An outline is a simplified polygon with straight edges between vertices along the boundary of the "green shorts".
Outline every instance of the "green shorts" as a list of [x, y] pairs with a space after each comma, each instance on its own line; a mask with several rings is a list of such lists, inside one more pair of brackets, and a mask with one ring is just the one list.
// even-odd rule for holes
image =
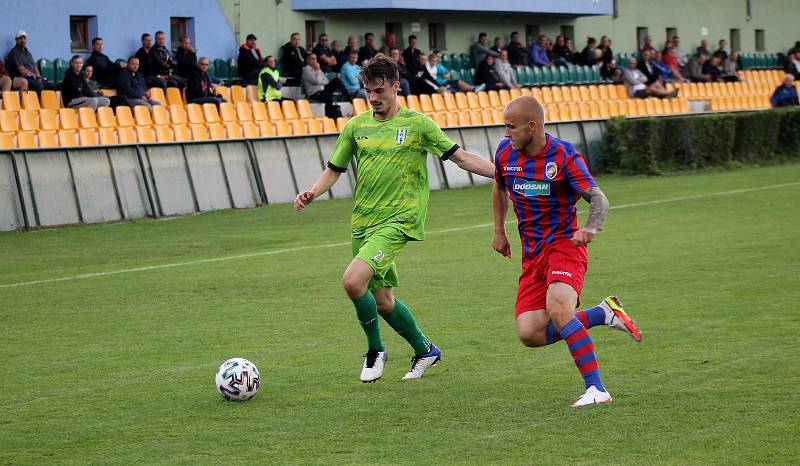
[[369, 284], [370, 292], [386, 287], [397, 287], [399, 283], [395, 259], [409, 239], [402, 230], [392, 225], [385, 225], [369, 232], [364, 237], [352, 237], [352, 249], [354, 257], [367, 262], [373, 269], [375, 273]]

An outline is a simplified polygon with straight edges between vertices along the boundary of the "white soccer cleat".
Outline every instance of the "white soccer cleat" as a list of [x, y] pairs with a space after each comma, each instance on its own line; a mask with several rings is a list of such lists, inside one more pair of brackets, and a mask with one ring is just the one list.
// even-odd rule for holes
[[605, 403], [611, 402], [613, 397], [607, 392], [600, 391], [593, 385], [588, 388], [584, 394], [580, 397], [571, 405], [573, 408], [582, 406]]
[[411, 370], [401, 379], [403, 380], [418, 379], [422, 377], [427, 369], [437, 364], [441, 358], [441, 351], [431, 342], [431, 347], [428, 353], [420, 356], [416, 356], [412, 358], [412, 363]]
[[360, 378], [363, 383], [375, 382], [383, 376], [385, 363], [388, 359], [388, 352], [384, 347], [384, 351], [370, 350], [364, 355], [365, 359]]
[[607, 296], [600, 305], [605, 311], [605, 324], [611, 328], [627, 332], [636, 342], [641, 342], [642, 336], [635, 322], [627, 314], [623, 309], [623, 305], [617, 296]]

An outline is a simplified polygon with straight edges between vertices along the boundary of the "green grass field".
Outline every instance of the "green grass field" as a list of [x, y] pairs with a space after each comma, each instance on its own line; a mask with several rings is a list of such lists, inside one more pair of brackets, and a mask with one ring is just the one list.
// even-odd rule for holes
[[[598, 178], [613, 205], [604, 230], [592, 245], [583, 302], [592, 305], [611, 293], [619, 295], [644, 332], [643, 344], [605, 328], [592, 329], [604, 382], [615, 399], [611, 404], [574, 410], [568, 406], [584, 389], [564, 343], [536, 349], [522, 348], [514, 333], [513, 305], [519, 268], [519, 242], [511, 225], [514, 259], [502, 259], [491, 247], [489, 187], [432, 193], [426, 242], [409, 244], [400, 257], [401, 296], [408, 303], [427, 335], [443, 349], [443, 361], [420, 381], [400, 382], [412, 354], [406, 343], [383, 324], [383, 336], [391, 355], [384, 379], [372, 385], [357, 381], [366, 342], [339, 281], [349, 259], [349, 200], [322, 202], [297, 215], [287, 204], [185, 217], [0, 235], [0, 392], [0, 464], [257, 464], [261, 463], [566, 464], [796, 463], [798, 454], [798, 363], [800, 248], [800, 163], [779, 166], [657, 178]], [[247, 403], [224, 402], [214, 389], [213, 378], [218, 364], [236, 355], [256, 362], [263, 376], [260, 394]], [[29, 284], [22, 283], [113, 271], [120, 273]]]

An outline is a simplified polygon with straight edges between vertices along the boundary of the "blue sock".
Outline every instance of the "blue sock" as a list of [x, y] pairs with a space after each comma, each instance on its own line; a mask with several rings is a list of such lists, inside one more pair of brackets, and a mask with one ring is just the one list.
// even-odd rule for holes
[[559, 333], [563, 336], [576, 365], [585, 383], [587, 390], [590, 386], [594, 386], [601, 391], [607, 391], [602, 383], [593, 343], [593, 342], [588, 332], [579, 319], [574, 318], [561, 328]]
[[[605, 309], [599, 305], [587, 309], [576, 312], [576, 317], [583, 325], [586, 329], [605, 324]], [[562, 339], [562, 337], [556, 329], [552, 322], [549, 322], [546, 330], [547, 344], [552, 344]]]

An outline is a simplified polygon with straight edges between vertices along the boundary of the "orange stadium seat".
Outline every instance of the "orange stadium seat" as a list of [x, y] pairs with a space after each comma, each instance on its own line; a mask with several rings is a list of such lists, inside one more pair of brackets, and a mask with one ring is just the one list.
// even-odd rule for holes
[[221, 140], [226, 138], [225, 129], [220, 123], [216, 122], [212, 123], [209, 123], [208, 126], [210, 137], [210, 139], [215, 140]]
[[40, 131], [37, 133], [38, 137], [39, 147], [45, 148], [58, 147], [57, 138], [57, 131]]
[[136, 136], [133, 127], [129, 126], [124, 126], [126, 127], [121, 127], [117, 128], [118, 142], [120, 144], [134, 144], [136, 141]]
[[309, 101], [305, 99], [302, 99], [297, 101], [296, 105], [299, 118], [304, 118], [302, 119], [311, 118], [315, 118]]
[[19, 125], [22, 131], [39, 131], [38, 110], [30, 110], [24, 109], [19, 112]]
[[0, 149], [12, 149], [16, 146], [14, 142], [15, 133], [7, 132], [2, 132], [0, 135]]
[[191, 124], [189, 125], [192, 135], [192, 139], [196, 141], [205, 141], [209, 139], [208, 129], [204, 124], [200, 123], [201, 124]]
[[155, 138], [152, 126], [136, 126], [136, 134], [137, 138], [140, 143], [151, 143], [155, 142]]
[[145, 106], [136, 106], [133, 110], [135, 122], [136, 126], [152, 126], [153, 124], [149, 107]]
[[208, 124], [217, 123], [221, 121], [219, 113], [216, 105], [211, 103], [206, 103], [202, 105], [203, 115], [205, 120]]
[[250, 103], [252, 111], [254, 121], [266, 121], [270, 120], [270, 116], [265, 103], [261, 102], [254, 102]]
[[280, 137], [284, 136], [288, 136], [292, 135], [292, 129], [289, 124], [286, 120], [280, 120], [275, 122], [275, 134]]
[[36, 139], [36, 133], [31, 131], [17, 132], [17, 148], [34, 148], [38, 147]]
[[93, 146], [98, 144], [98, 134], [95, 128], [84, 128], [79, 131], [79, 141], [81, 146]]
[[459, 110], [468, 110], [469, 108], [469, 104], [467, 101], [466, 95], [463, 93], [459, 92], [454, 94], [456, 104]]
[[192, 140], [192, 136], [189, 127], [185, 124], [173, 124], [172, 128], [175, 140], [179, 142], [188, 141]]
[[50, 90], [43, 90], [41, 96], [41, 104], [42, 108], [52, 110], [58, 110], [61, 106], [59, 97], [56, 91]]
[[131, 127], [135, 126], [135, 124], [132, 113], [130, 107], [124, 106], [120, 106], [116, 108], [117, 127]]
[[244, 137], [241, 125], [237, 122], [226, 122], [224, 125], [228, 140], [229, 139], [241, 139]]
[[166, 102], [161, 102], [163, 106], [167, 104], [172, 105], [184, 105], [184, 100], [182, 96], [181, 91], [177, 88], [169, 87], [171, 88], [167, 88], [166, 95]]
[[220, 117], [223, 122], [238, 122], [239, 120], [237, 116], [236, 109], [232, 103], [222, 103], [219, 107], [219, 111]]
[[170, 106], [169, 109], [170, 122], [174, 125], [184, 125], [188, 123], [187, 113], [183, 106]]
[[30, 110], [40, 110], [41, 107], [37, 93], [33, 91], [25, 91], [22, 96], [22, 103], [24, 108]]
[[247, 96], [245, 92], [245, 88], [241, 86], [235, 85], [236, 86], [231, 86], [230, 91], [231, 102], [235, 103], [244, 102], [248, 102]]
[[259, 132], [261, 137], [270, 137], [275, 136], [275, 127], [273, 123], [267, 120], [263, 120], [257, 122]]
[[155, 101], [159, 102], [162, 105], [167, 105], [168, 101], [164, 92], [164, 90], [158, 87], [153, 87], [149, 89], [150, 93], [150, 98]]
[[111, 127], [101, 127], [99, 130], [99, 140], [101, 145], [114, 145], [118, 143], [117, 138], [116, 130]]
[[73, 129], [63, 129], [58, 132], [59, 145], [62, 147], [73, 147], [78, 145], [77, 132]]
[[[186, 107], [188, 119], [189, 124], [201, 124], [205, 123], [205, 120], [202, 106], [198, 104], [188, 104]], [[176, 123], [174, 119], [172, 123]]]
[[341, 132], [348, 121], [348, 118], [344, 117], [338, 117], [336, 121], [337, 131]]
[[[421, 106], [420, 101], [418, 96], [412, 94], [407, 97], [407, 108], [421, 113]], [[357, 115], [358, 113], [356, 109], [355, 99], [353, 99], [354, 103], [353, 104], [353, 116]]]
[[284, 118], [290, 120], [298, 119], [299, 117], [296, 105], [294, 101], [290, 100], [283, 100], [281, 103], [282, 110], [284, 115]]
[[420, 94], [419, 99], [420, 107], [423, 113], [430, 113], [434, 111], [433, 103], [430, 95], [424, 94]]
[[[98, 121], [99, 127], [104, 128], [115, 128], [117, 125], [116, 118], [114, 114], [114, 110], [109, 107], [99, 107], [96, 112], [96, 120]], [[43, 115], [47, 110], [43, 110], [39, 115]]]
[[242, 122], [243, 136], [248, 139], [257, 138], [260, 136], [259, 131], [258, 125], [257, 125], [251, 121]]
[[266, 103], [267, 111], [270, 120], [274, 121], [283, 120], [285, 119], [281, 107], [280, 103], [276, 101], [271, 101]]
[[3, 109], [6, 110], [17, 111], [21, 110], [21, 106], [20, 97], [19, 93], [15, 91], [2, 91], [2, 99]]
[[480, 110], [481, 106], [478, 96], [475, 92], [467, 92], [465, 95], [467, 103], [469, 109], [474, 110]]
[[95, 111], [90, 108], [83, 107], [78, 109], [78, 115], [81, 128], [85, 129], [92, 128], [97, 128], [98, 126], [96, 115]]
[[241, 102], [236, 104], [236, 115], [237, 119], [241, 122], [248, 122], [253, 120], [253, 114], [252, 105], [248, 102]]
[[223, 86], [217, 86], [213, 88], [215, 93], [223, 98], [228, 102], [233, 102], [231, 96], [231, 91], [229, 87]]
[[167, 106], [154, 106], [152, 109], [152, 116], [153, 124], [158, 126], [163, 125], [168, 125], [170, 122], [170, 118], [168, 113]]
[[[361, 98], [355, 98], [352, 100], [353, 110], [353, 115], [357, 115], [364, 112], [368, 110], [368, 106], [365, 100]], [[408, 103], [411, 105], [411, 102]]]
[[161, 126], [156, 126], [155, 129], [156, 137], [156, 141], [162, 143], [170, 142], [174, 142], [174, 136], [171, 127], [163, 125]]
[[67, 108], [63, 108], [59, 110], [59, 120], [61, 129], [73, 130], [78, 128], [78, 124], [77, 113], [74, 109]]

